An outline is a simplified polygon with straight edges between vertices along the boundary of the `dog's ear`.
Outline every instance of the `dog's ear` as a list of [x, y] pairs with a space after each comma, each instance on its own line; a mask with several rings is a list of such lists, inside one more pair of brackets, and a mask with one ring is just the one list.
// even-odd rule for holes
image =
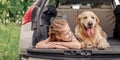
[[77, 23], [80, 24], [81, 15], [79, 15], [77, 19]]
[[96, 15], [96, 21], [99, 25], [100, 20]]

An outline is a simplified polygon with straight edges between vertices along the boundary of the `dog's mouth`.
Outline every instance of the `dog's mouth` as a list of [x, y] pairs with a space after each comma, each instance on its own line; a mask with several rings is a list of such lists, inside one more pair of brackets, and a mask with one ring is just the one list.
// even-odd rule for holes
[[93, 27], [91, 26], [87, 26], [87, 27], [83, 24], [86, 31], [88, 35], [88, 36], [92, 36], [94, 34]]

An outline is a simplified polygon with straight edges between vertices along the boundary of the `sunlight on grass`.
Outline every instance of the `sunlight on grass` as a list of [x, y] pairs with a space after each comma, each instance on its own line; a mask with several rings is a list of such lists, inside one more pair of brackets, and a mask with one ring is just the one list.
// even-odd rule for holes
[[7, 25], [8, 26], [2, 25], [0, 23], [0, 60], [20, 60], [18, 59], [19, 55], [18, 57], [19, 47], [19, 42], [20, 30], [20, 26], [16, 26], [15, 24]]

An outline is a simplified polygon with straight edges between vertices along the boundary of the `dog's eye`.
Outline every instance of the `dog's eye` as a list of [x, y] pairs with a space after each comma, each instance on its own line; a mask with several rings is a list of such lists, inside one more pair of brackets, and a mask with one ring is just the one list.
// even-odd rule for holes
[[91, 18], [94, 19], [94, 17]]
[[82, 17], [85, 19], [87, 19], [87, 17]]

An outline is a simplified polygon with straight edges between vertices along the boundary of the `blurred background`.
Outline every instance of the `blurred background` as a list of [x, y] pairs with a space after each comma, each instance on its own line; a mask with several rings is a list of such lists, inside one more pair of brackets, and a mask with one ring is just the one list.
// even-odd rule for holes
[[20, 29], [22, 21], [24, 14], [27, 10], [35, 1], [36, 0], [0, 0], [0, 60], [19, 60], [19, 55], [18, 57], [19, 49], [19, 43]]

